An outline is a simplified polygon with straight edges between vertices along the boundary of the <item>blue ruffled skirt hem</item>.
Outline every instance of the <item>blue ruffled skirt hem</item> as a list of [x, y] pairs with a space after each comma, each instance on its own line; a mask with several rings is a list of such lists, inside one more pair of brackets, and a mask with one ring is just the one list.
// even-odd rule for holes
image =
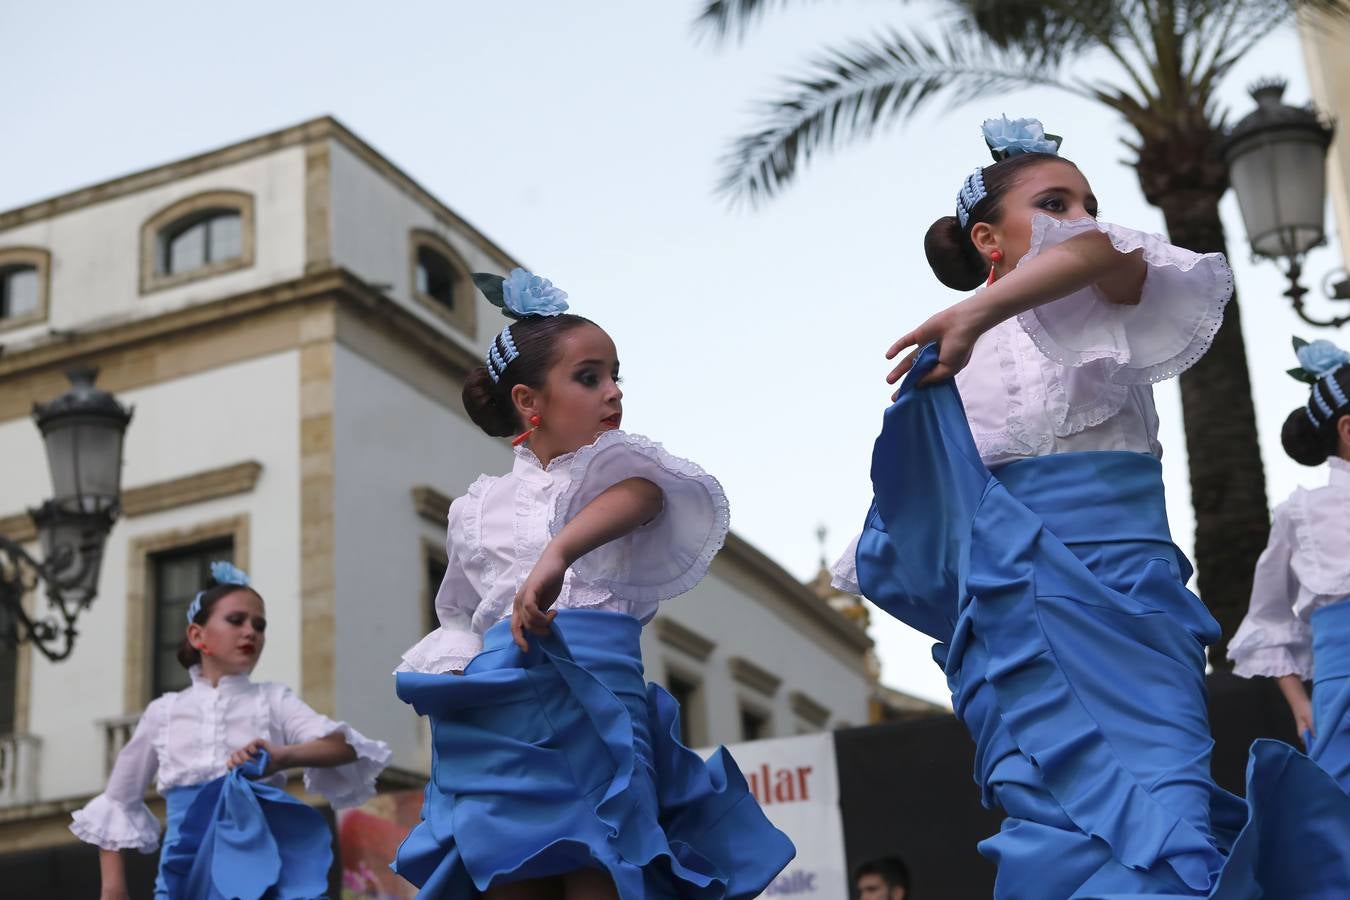
[[794, 856], [792, 843], [766, 820], [731, 756], [722, 748], [706, 762], [680, 742], [678, 705], [664, 690], [643, 680], [639, 649], [640, 624], [631, 617], [602, 611], [562, 610], [549, 637], [531, 638], [531, 651], [523, 654], [512, 642], [506, 622], [486, 634], [485, 647], [460, 676], [398, 673], [398, 696], [432, 721], [433, 763], [421, 820], [399, 849], [393, 869], [421, 889], [419, 897], [473, 898], [495, 885], [593, 868], [608, 872], [623, 900], [646, 898], [736, 898], [757, 896]]

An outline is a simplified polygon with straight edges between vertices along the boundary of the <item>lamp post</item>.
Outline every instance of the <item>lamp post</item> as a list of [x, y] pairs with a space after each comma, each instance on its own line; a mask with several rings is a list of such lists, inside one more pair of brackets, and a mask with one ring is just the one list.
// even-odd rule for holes
[[[72, 388], [49, 403], [34, 405], [34, 419], [43, 436], [53, 487], [53, 497], [29, 512], [39, 534], [43, 560], [37, 560], [18, 543], [0, 534], [0, 638], [14, 647], [30, 640], [49, 660], [58, 661], [70, 656], [77, 631], [75, 622], [96, 596], [104, 544], [119, 513], [123, 436], [133, 413], [110, 394], [94, 387], [98, 369], [83, 366], [67, 372]], [[45, 584], [49, 608], [45, 615], [30, 615], [23, 607], [23, 596], [41, 584]]]
[[[1300, 282], [1306, 252], [1325, 243], [1326, 156], [1334, 131], [1334, 124], [1323, 119], [1312, 107], [1294, 107], [1281, 101], [1286, 82], [1275, 80], [1258, 83], [1250, 91], [1258, 106], [1229, 131], [1222, 149], [1254, 256], [1283, 261], [1290, 286], [1286, 292], [1298, 317], [1315, 326], [1337, 327], [1350, 321], [1350, 314], [1323, 320], [1312, 318], [1304, 309], [1303, 297], [1309, 292]], [[1350, 280], [1324, 286], [1323, 291], [1330, 300], [1350, 301]]]

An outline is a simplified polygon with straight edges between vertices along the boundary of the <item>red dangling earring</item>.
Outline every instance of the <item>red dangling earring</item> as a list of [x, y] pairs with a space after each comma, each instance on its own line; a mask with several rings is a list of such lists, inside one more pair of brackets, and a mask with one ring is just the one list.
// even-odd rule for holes
[[513, 438], [511, 443], [513, 447], [518, 446], [526, 441], [533, 433], [537, 429], [542, 425], [542, 419], [538, 414], [530, 416], [528, 421], [532, 427], [529, 429]]
[[996, 249], [991, 252], [991, 258], [992, 262], [988, 279], [986, 283], [986, 287], [993, 284], [996, 279], [996, 274], [995, 269], [996, 265], [1002, 261], [1003, 257], [1001, 250]]

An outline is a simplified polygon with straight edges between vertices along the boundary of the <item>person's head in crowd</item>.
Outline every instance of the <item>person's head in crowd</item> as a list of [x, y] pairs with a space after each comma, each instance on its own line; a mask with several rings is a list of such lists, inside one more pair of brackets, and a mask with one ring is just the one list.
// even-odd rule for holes
[[863, 862], [856, 870], [854, 880], [859, 900], [912, 900], [909, 891], [910, 880], [908, 869], [904, 862], [897, 856], [889, 856]]

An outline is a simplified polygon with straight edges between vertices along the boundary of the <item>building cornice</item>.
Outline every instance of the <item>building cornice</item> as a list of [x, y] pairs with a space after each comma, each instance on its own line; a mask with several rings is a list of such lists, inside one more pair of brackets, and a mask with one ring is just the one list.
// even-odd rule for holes
[[227, 166], [234, 165], [293, 147], [304, 147], [330, 140], [339, 143], [377, 171], [395, 187], [427, 209], [447, 226], [465, 237], [506, 270], [521, 265], [462, 217], [332, 116], [322, 116], [317, 118], [220, 148], [68, 192], [0, 213], [0, 233], [17, 227], [137, 193]]
[[729, 534], [718, 559], [727, 564], [734, 565], [758, 580], [770, 589], [768, 594], [781, 598], [851, 650], [861, 655], [873, 646], [873, 642], [864, 631], [817, 597], [813, 592], [765, 554], [735, 534]]
[[448, 515], [448, 511], [453, 498], [429, 485], [416, 485], [411, 490], [412, 502], [419, 517], [434, 525], [445, 526]]
[[781, 678], [747, 659], [738, 656], [728, 659], [728, 667], [734, 680], [767, 696], [772, 696], [782, 684]]
[[698, 661], [706, 661], [716, 646], [715, 642], [668, 617], [659, 616], [652, 622], [657, 635], [662, 642], [679, 650]]
[[[256, 461], [246, 461], [136, 487], [125, 489], [122, 494], [122, 514], [129, 518], [253, 491], [262, 470], [262, 464]], [[0, 534], [17, 541], [26, 542], [36, 539], [38, 533], [27, 511], [0, 516]]]

